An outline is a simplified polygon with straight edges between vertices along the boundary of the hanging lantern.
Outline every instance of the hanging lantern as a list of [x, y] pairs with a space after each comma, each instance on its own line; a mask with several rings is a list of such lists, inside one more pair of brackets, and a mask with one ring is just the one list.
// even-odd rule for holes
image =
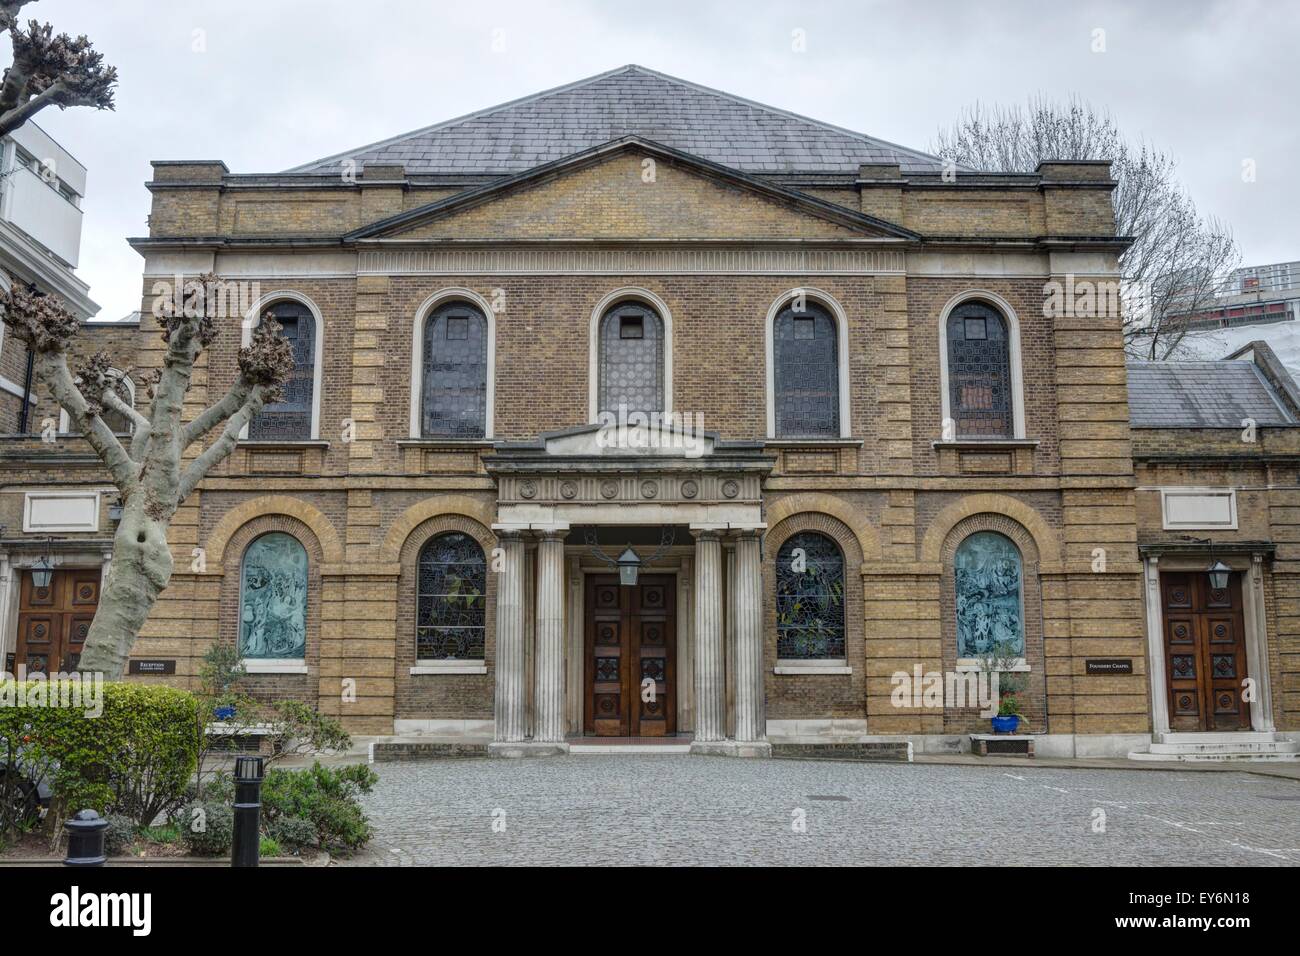
[[1220, 560], [1215, 560], [1207, 570], [1211, 588], [1215, 590], [1224, 590], [1227, 588], [1231, 569]]
[[48, 556], [42, 556], [33, 566], [31, 570], [33, 586], [40, 589], [48, 588], [52, 582], [53, 567]]
[[617, 560], [620, 577], [620, 584], [624, 586], [634, 586], [637, 582], [638, 573], [641, 561], [637, 554], [629, 545]]

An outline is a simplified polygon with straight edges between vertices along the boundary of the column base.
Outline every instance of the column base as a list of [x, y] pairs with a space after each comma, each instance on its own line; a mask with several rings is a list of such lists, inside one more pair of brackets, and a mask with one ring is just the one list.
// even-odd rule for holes
[[517, 742], [503, 742], [495, 741], [490, 743], [487, 748], [489, 757], [501, 758], [543, 757], [569, 754], [569, 747], [568, 742], [540, 742], [528, 740]]
[[694, 755], [763, 758], [769, 758], [772, 754], [771, 744], [767, 741], [748, 741], [722, 740], [720, 741], [693, 741], [690, 746], [690, 754]]

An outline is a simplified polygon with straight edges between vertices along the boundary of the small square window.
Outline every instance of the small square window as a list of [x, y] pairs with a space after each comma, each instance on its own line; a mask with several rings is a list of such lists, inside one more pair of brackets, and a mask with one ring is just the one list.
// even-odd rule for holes
[[643, 316], [637, 315], [621, 316], [619, 330], [621, 339], [640, 339], [644, 338], [644, 325]]
[[794, 318], [794, 338], [797, 340], [811, 340], [815, 338], [815, 329], [816, 323], [814, 318]]
[[983, 318], [966, 318], [964, 321], [964, 336], [966, 340], [985, 340], [987, 337], [986, 320]]
[[446, 338], [449, 340], [468, 340], [469, 321], [467, 317], [463, 317], [449, 316], [446, 321]]

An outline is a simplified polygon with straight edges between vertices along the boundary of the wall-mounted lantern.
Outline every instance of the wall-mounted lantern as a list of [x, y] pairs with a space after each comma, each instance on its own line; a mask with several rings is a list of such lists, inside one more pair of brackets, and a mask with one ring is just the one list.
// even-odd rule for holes
[[661, 529], [661, 540], [659, 548], [644, 562], [629, 543], [616, 560], [605, 554], [598, 545], [596, 529], [590, 526], [586, 531], [585, 540], [591, 554], [599, 560], [619, 570], [620, 586], [636, 586], [640, 567], [645, 563], [652, 563], [662, 556], [673, 543], [675, 536], [675, 529], [671, 526], [666, 526]]
[[34, 587], [41, 589], [48, 588], [52, 582], [53, 566], [49, 554], [50, 550], [49, 543], [52, 539], [47, 539], [46, 553], [41, 556], [32, 567], [31, 572]]
[[1215, 590], [1223, 590], [1227, 588], [1231, 569], [1220, 560], [1214, 560], [1207, 570], [1211, 588]]

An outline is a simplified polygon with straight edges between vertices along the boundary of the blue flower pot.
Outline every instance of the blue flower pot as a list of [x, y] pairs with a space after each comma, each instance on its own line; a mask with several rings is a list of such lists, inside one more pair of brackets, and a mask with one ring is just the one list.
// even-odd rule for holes
[[995, 733], [1014, 733], [1018, 726], [1020, 718], [1016, 715], [1009, 715], [1007, 716], [995, 716], [991, 718], [992, 726]]
[[214, 710], [214, 716], [219, 720], [223, 721], [231, 719], [235, 716], [236, 710], [234, 706], [230, 705], [217, 706]]

